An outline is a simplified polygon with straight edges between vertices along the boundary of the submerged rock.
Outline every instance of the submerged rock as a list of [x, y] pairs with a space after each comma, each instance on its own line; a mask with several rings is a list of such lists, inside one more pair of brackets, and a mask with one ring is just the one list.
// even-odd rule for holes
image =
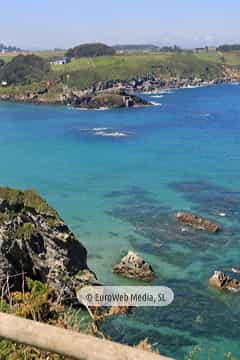
[[146, 262], [139, 256], [130, 250], [127, 255], [123, 257], [119, 264], [118, 264], [113, 267], [113, 271], [124, 276], [129, 278], [133, 278], [147, 281], [152, 280], [155, 276], [154, 272], [151, 266]]
[[209, 279], [209, 283], [214, 287], [221, 289], [225, 289], [234, 292], [239, 292], [240, 290], [240, 281], [237, 280], [232, 278], [224, 273], [220, 271], [215, 271], [213, 276]]
[[87, 279], [91, 281], [96, 278], [88, 268], [87, 263], [87, 252], [85, 248], [78, 240], [53, 208], [48, 205], [36, 192], [32, 190], [21, 191], [4, 187], [0, 187], [0, 287], [4, 287], [7, 281], [12, 290], [17, 290], [21, 289], [23, 281], [23, 277], [27, 276], [32, 279], [41, 281], [48, 284], [58, 292], [62, 296], [62, 300], [72, 302], [75, 297], [75, 288]]
[[178, 212], [175, 216], [178, 221], [182, 223], [190, 226], [198, 230], [203, 230], [215, 233], [221, 230], [221, 226], [220, 225], [202, 217], [195, 214], [184, 212]]
[[169, 185], [174, 190], [180, 192], [184, 199], [194, 204], [193, 209], [197, 213], [207, 214], [205, 216], [213, 216], [228, 217], [232, 219], [238, 221], [240, 214], [240, 195], [239, 191], [213, 183], [209, 183], [208, 181], [190, 181], [186, 182], [176, 182]]

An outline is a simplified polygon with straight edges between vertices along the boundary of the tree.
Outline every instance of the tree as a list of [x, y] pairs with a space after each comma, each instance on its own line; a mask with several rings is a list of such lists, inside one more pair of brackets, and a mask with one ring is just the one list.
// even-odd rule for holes
[[82, 57], [94, 57], [108, 55], [113, 55], [115, 54], [115, 50], [111, 47], [101, 43], [94, 43], [90, 44], [86, 44], [80, 45], [68, 50], [66, 54], [67, 57], [73, 57], [77, 58]]
[[42, 58], [35, 55], [19, 55], [14, 57], [11, 62], [4, 64], [0, 69], [0, 81], [5, 81], [9, 84], [28, 84], [34, 81], [40, 81], [49, 70], [50, 68], [49, 64]]

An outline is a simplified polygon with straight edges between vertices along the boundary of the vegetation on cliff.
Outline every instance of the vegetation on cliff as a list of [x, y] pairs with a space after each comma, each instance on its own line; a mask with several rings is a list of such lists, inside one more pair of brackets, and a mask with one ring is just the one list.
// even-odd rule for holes
[[[0, 311], [33, 320], [45, 322], [59, 326], [80, 330], [80, 321], [79, 312], [81, 312], [76, 296], [75, 288], [96, 282], [95, 275], [87, 268], [87, 251], [59, 216], [55, 210], [33, 190], [20, 190], [7, 187], [0, 187], [0, 286], [1, 290], [0, 303]], [[0, 359], [61, 359], [61, 357], [44, 353], [32, 348], [14, 344], [8, 341], [0, 340]], [[76, 310], [71, 309], [78, 303]]]
[[[89, 274], [88, 279], [94, 280], [93, 274], [88, 270], [87, 263], [87, 254], [86, 250], [67, 226], [54, 209], [47, 204], [35, 191], [31, 190], [22, 191], [5, 187], [0, 187], [0, 238], [1, 242], [0, 255], [0, 286], [5, 286], [6, 280], [14, 291], [22, 288], [22, 274], [32, 279], [44, 282], [53, 288], [58, 293], [60, 294], [64, 303], [65, 299], [71, 303], [76, 297], [75, 292], [75, 288], [86, 281], [87, 275]], [[80, 277], [84, 269], [84, 280]]]
[[[22, 208], [28, 208], [33, 209], [37, 212], [44, 212], [57, 218], [57, 213], [53, 208], [49, 206], [47, 202], [38, 195], [38, 193], [31, 189], [25, 190], [26, 191], [11, 188], [7, 187], [4, 187], [0, 186], [0, 199], [1, 203], [9, 204], [12, 208], [13, 209], [15, 208], [17, 212], [18, 210]], [[0, 205], [0, 209], [1, 211], [1, 207]]]
[[[55, 290], [51, 288], [46, 284], [26, 278], [24, 285], [24, 290], [13, 292], [9, 292], [6, 298], [0, 297], [0, 312], [19, 316], [28, 319], [46, 323], [67, 329], [71, 329], [75, 331], [87, 331], [88, 322], [89, 320], [85, 312], [81, 309], [76, 309], [68, 308], [60, 304], [58, 295]], [[36, 360], [40, 359], [57, 360], [63, 359], [63, 357], [55, 354], [52, 354], [41, 351], [29, 346], [25, 346], [5, 340], [0, 340], [0, 360]]]
[[6, 82], [10, 85], [23, 84], [28, 84], [33, 82], [42, 80], [43, 78], [49, 70], [49, 64], [43, 59], [35, 55], [18, 55], [12, 59], [9, 63], [4, 64], [0, 69], [0, 82]]

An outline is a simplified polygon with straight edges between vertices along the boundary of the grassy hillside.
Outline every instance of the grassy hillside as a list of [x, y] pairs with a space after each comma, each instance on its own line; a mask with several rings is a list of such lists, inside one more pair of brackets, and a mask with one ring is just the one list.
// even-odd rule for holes
[[153, 68], [165, 63], [170, 55], [166, 54], [135, 54], [131, 55], [123, 55], [92, 58], [86, 58], [74, 59], [71, 63], [61, 66], [53, 64], [52, 69], [54, 76], [61, 77], [65, 81], [67, 80], [69, 86], [84, 88], [90, 86], [93, 82], [120, 79], [122, 80], [127, 79], [131, 79], [135, 77], [140, 77], [152, 72]]
[[239, 66], [240, 64], [240, 51], [233, 51], [231, 52], [210, 52], [208, 53], [206, 52], [195, 54], [196, 57], [201, 60], [205, 60], [210, 62], [215, 63], [225, 64], [231, 66]]
[[[210, 80], [220, 78], [223, 70], [222, 65], [240, 67], [240, 51], [234, 51], [230, 52], [204, 52], [196, 53], [186, 52], [176, 53], [172, 52], [140, 53], [96, 57], [94, 58], [84, 58], [74, 59], [71, 63], [64, 65], [51, 65], [51, 69], [46, 79], [56, 80], [70, 87], [82, 89], [91, 86], [94, 82], [113, 80], [122, 80], [145, 76], [149, 74], [153, 74], [163, 79], [176, 78], [201, 78], [205, 80]], [[47, 60], [63, 56], [65, 51], [44, 51], [35, 53]], [[2, 56], [5, 61], [10, 61], [11, 54]]]
[[[171, 77], [184, 78], [202, 78], [206, 80], [210, 80], [218, 77], [221, 75], [223, 60], [220, 54], [213, 54], [171, 53], [150, 53], [146, 54], [136, 53], [137, 54], [119, 55], [106, 57], [92, 58], [84, 58], [76, 59], [66, 65], [52, 65], [52, 73], [54, 77], [59, 77], [70, 86], [83, 88], [90, 86], [93, 82], [120, 79], [122, 80], [145, 76], [148, 74], [153, 74], [167, 79]], [[231, 64], [235, 60], [231, 58]]]
[[12, 60], [15, 57], [19, 55], [26, 55], [33, 54], [41, 57], [47, 60], [48, 60], [60, 57], [58, 58], [60, 58], [64, 56], [65, 52], [64, 50], [57, 50], [59, 51], [51, 50], [48, 50], [44, 51], [37, 51], [32, 53], [30, 52], [14, 52], [0, 53], [0, 59], [2, 59], [6, 62], [8, 62]]

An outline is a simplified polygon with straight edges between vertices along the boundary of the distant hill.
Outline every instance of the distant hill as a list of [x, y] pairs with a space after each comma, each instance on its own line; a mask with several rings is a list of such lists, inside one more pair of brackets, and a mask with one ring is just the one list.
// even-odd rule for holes
[[69, 57], [77, 58], [84, 57], [96, 57], [101, 56], [114, 55], [115, 54], [115, 50], [111, 47], [107, 45], [100, 43], [93, 43], [89, 44], [83, 44], [70, 49], [67, 51], [66, 56]]
[[122, 51], [125, 52], [177, 52], [182, 51], [180, 50], [182, 49], [175, 45], [173, 46], [165, 46], [161, 47], [156, 45], [150, 44], [127, 44], [123, 45], [116, 45], [112, 47], [118, 52]]
[[159, 51], [159, 47], [155, 45], [149, 44], [125, 44], [121, 45], [114, 45], [113, 48], [117, 51], [135, 52], [140, 51]]
[[21, 49], [14, 46], [7, 46], [3, 44], [0, 44], [0, 52], [16, 52], [14, 51], [18, 52], [22, 50]]
[[222, 45], [217, 48], [217, 51], [225, 52], [236, 51], [240, 51], [240, 44], [227, 44], [229, 45], [225, 44], [227, 45]]

